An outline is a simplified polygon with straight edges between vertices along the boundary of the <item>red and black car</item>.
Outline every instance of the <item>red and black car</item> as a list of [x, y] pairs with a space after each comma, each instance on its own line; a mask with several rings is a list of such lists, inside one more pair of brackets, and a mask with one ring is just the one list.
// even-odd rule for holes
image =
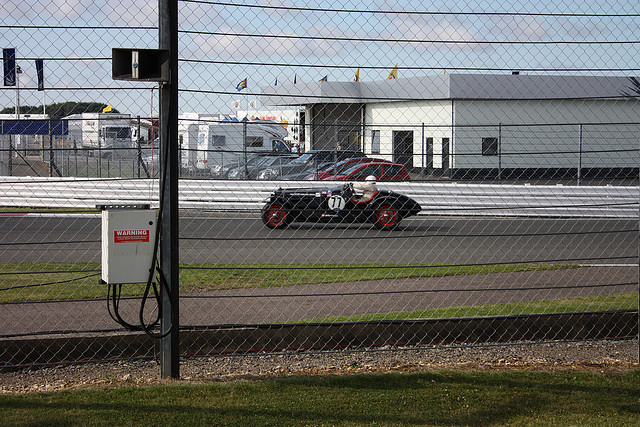
[[363, 191], [351, 182], [335, 188], [306, 188], [278, 189], [271, 194], [261, 212], [262, 220], [267, 227], [275, 229], [282, 229], [294, 222], [316, 222], [371, 223], [378, 229], [390, 230], [396, 227], [402, 219], [419, 213], [422, 207], [414, 200], [407, 196], [391, 191], [379, 190], [374, 186]]

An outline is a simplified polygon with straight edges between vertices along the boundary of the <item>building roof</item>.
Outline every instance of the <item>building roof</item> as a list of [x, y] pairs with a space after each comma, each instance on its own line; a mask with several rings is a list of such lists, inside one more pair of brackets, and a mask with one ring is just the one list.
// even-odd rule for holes
[[422, 100], [445, 100], [449, 99], [464, 100], [484, 99], [499, 100], [543, 99], [624, 98], [636, 93], [640, 88], [634, 85], [635, 78], [620, 76], [533, 75], [520, 74], [444, 74], [402, 79], [361, 82], [316, 82], [271, 86], [263, 88], [261, 96], [263, 105], [283, 106], [288, 105], [304, 105], [316, 103], [357, 103], [396, 102]]

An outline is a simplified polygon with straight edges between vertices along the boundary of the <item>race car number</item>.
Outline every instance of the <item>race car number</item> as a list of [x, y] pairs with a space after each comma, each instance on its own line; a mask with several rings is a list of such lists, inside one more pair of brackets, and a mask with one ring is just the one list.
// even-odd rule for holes
[[346, 203], [344, 198], [338, 195], [334, 195], [330, 197], [328, 201], [328, 205], [329, 209], [336, 211], [340, 211], [344, 208]]

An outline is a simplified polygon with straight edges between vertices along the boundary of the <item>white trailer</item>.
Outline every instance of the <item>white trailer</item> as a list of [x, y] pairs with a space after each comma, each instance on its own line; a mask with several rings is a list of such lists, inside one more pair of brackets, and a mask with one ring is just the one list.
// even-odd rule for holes
[[76, 146], [88, 149], [99, 150], [95, 153], [90, 150], [89, 155], [99, 155], [105, 157], [113, 157], [119, 151], [135, 147], [132, 135], [132, 124], [130, 115], [126, 114], [102, 113], [82, 113], [68, 116], [63, 119], [68, 121], [69, 133], [69, 142]]
[[261, 152], [289, 153], [290, 149], [283, 139], [287, 135], [287, 131], [281, 123], [259, 120], [241, 122], [227, 117], [194, 113], [181, 115], [179, 122], [179, 141], [183, 168], [195, 170], [210, 170], [215, 167], [233, 164], [242, 164], [247, 154]]

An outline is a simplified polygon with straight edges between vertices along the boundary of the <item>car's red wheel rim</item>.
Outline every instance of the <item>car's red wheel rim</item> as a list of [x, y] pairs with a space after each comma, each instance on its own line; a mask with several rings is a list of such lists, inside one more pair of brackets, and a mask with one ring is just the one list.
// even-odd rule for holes
[[389, 206], [382, 206], [376, 210], [376, 221], [381, 225], [387, 227], [394, 225], [396, 223], [398, 216], [397, 211], [393, 207]]
[[265, 213], [265, 216], [269, 224], [276, 226], [282, 225], [285, 221], [286, 217], [286, 212], [284, 208], [280, 206], [275, 205], [268, 208]]

